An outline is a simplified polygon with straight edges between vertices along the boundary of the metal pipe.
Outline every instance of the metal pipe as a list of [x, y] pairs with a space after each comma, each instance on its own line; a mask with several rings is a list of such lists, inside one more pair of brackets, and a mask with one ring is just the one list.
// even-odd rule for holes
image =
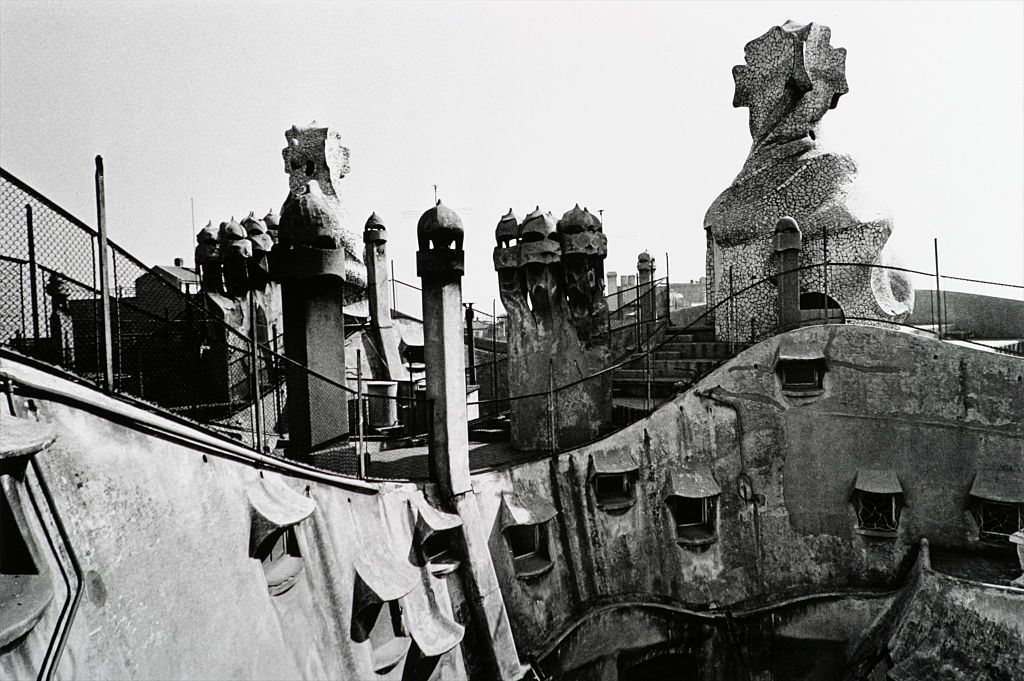
[[474, 316], [473, 303], [471, 302], [466, 304], [465, 320], [466, 328], [466, 340], [469, 364], [468, 366], [467, 379], [470, 384], [476, 384], [475, 338], [474, 333]]
[[[390, 262], [392, 295], [391, 306], [393, 309], [397, 307], [397, 298], [396, 283], [394, 269], [394, 262], [393, 258]], [[387, 311], [390, 315], [391, 310]]]
[[735, 337], [736, 333], [735, 328], [735, 307], [734, 288], [733, 267], [729, 266], [729, 299], [730, 303], [729, 308], [729, 330], [730, 354], [735, 354]]
[[496, 306], [496, 301], [492, 297], [492, 318], [491, 351], [493, 363], [491, 370], [492, 392], [492, 399], [498, 399], [498, 370], [496, 344], [496, 331], [497, 327]]
[[259, 376], [259, 359], [257, 347], [258, 336], [255, 295], [253, 291], [249, 291], [248, 296], [250, 323], [250, 335], [249, 344], [252, 369], [251, 374], [252, 387], [251, 391], [254, 408], [254, 441], [255, 449], [261, 453], [265, 453], [263, 446], [263, 420], [262, 397]]
[[666, 251], [665, 254], [665, 276], [666, 298], [665, 309], [666, 307], [666, 317], [668, 320], [669, 325], [671, 325], [671, 321], [670, 282], [669, 255]]
[[936, 292], [936, 307], [938, 323], [938, 338], [943, 338], [943, 310], [941, 294], [941, 286], [939, 268], [939, 258], [938, 253], [937, 238], [933, 239], [934, 250], [935, 270]]
[[556, 452], [556, 427], [554, 413], [555, 406], [554, 393], [553, 359], [549, 357], [549, 374], [547, 402], [547, 410], [549, 438], [550, 447], [552, 452]]
[[32, 206], [27, 203], [25, 207], [26, 213], [27, 232], [28, 244], [28, 256], [30, 272], [30, 298], [31, 304], [33, 336], [34, 340], [38, 340], [39, 336], [38, 300], [37, 274], [33, 215]]
[[19, 292], [21, 323], [21, 335], [22, 343], [20, 349], [21, 352], [25, 353], [24, 340], [27, 335], [27, 325], [25, 316], [26, 312], [25, 308], [24, 291], [24, 263], [19, 263]]
[[97, 155], [95, 159], [95, 184], [97, 215], [97, 226], [99, 234], [99, 268], [102, 322], [103, 346], [103, 388], [109, 392], [112, 388], [113, 369], [110, 296], [109, 285], [109, 260], [105, 204], [104, 172], [102, 156]]
[[363, 406], [362, 349], [357, 348], [356, 352], [357, 358], [356, 368], [357, 372], [357, 393], [356, 397], [357, 425], [357, 441], [358, 477], [363, 481], [366, 477], [366, 467], [364, 433]]
[[649, 333], [646, 342], [645, 365], [645, 381], [646, 385], [645, 392], [645, 410], [649, 413], [652, 409], [652, 388], [651, 381], [652, 381], [651, 350], [650, 345], [651, 341]]
[[828, 291], [828, 261], [827, 238], [827, 228], [823, 228], [823, 277], [824, 281], [823, 285], [824, 293], [824, 317], [823, 324], [827, 324], [829, 320], [829, 307], [830, 309]]

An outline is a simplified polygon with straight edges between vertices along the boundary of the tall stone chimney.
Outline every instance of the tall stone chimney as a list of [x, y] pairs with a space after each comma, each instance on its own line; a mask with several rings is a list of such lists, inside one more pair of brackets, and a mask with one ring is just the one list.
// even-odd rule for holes
[[401, 380], [403, 367], [399, 351], [399, 339], [393, 323], [391, 293], [389, 285], [389, 260], [387, 252], [387, 231], [382, 219], [374, 212], [365, 224], [363, 235], [364, 246], [364, 259], [367, 271], [367, 293], [369, 308], [371, 342], [374, 344], [375, 353], [367, 353], [367, 356], [375, 366], [374, 378], [388, 380]]
[[[280, 241], [272, 252], [271, 273], [281, 284], [285, 355], [290, 359], [341, 385], [345, 385], [345, 328], [343, 304], [347, 291], [346, 252], [333, 241], [339, 226], [339, 219], [332, 203], [327, 201], [317, 182], [313, 179], [299, 195], [290, 194], [281, 211], [279, 231]], [[289, 452], [299, 458], [329, 441], [348, 434], [347, 395], [344, 391], [310, 375], [299, 367], [287, 365]]]
[[475, 625], [477, 645], [486, 651], [486, 669], [476, 670], [475, 676], [511, 681], [523, 676], [488, 545], [489, 529], [481, 518], [470, 481], [461, 280], [464, 273], [463, 226], [457, 214], [439, 201], [421, 216], [418, 223], [417, 274], [421, 277], [427, 393], [432, 403], [433, 428], [430, 439], [431, 473], [441, 492], [461, 518], [465, 555], [461, 576]]

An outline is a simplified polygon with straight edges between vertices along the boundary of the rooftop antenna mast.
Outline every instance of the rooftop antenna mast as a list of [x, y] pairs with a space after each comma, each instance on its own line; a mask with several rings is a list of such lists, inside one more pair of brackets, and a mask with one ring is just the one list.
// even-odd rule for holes
[[434, 197], [435, 206], [438, 200], [437, 195], [437, 190], [438, 186], [437, 184], [433, 184], [434, 196]]
[[[187, 242], [186, 255], [188, 251], [188, 247], [191, 247], [192, 241], [196, 234], [195, 223], [194, 197], [190, 197], [191, 213], [191, 233], [189, 238]], [[196, 263], [192, 263], [196, 269], [198, 269]]]

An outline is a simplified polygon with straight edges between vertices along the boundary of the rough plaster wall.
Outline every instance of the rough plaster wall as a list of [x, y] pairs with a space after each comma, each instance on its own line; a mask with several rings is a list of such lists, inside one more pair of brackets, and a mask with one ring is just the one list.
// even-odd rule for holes
[[780, 639], [807, 641], [811, 650], [816, 642], [835, 642], [845, 647], [847, 655], [893, 601], [892, 596], [862, 597], [853, 596], [798, 603], [768, 612], [737, 614], [731, 628], [722, 614], [699, 614], [648, 603], [627, 603], [596, 608], [553, 645], [543, 664], [550, 671], [575, 670], [581, 679], [598, 679], [590, 670], [611, 668], [617, 672], [612, 679], [644, 659], [670, 652], [679, 652], [690, 656], [687, 678], [715, 681], [748, 678], [745, 672], [774, 668], [788, 652], [778, 652], [772, 645]]
[[[474, 485], [485, 519], [494, 522], [502, 492], [522, 487], [554, 501], [560, 512], [551, 531], [555, 567], [547, 575], [527, 581], [517, 579], [500, 536], [491, 545], [519, 649], [531, 652], [597, 602], [632, 600], [675, 603], [699, 607], [774, 600], [785, 596], [852, 587], [892, 588], [921, 535], [936, 544], [970, 546], [970, 522], [962, 512], [974, 469], [985, 467], [1024, 471], [1024, 385], [1020, 360], [878, 328], [847, 325], [804, 328], [754, 346], [703, 379], [697, 386], [645, 419], [598, 443], [565, 454], [556, 459], [557, 498], [552, 489], [551, 461], [541, 461], [475, 476]], [[702, 553], [678, 547], [663, 495], [669, 469], [690, 467], [694, 462], [709, 462], [721, 489], [718, 541]], [[848, 496], [857, 466], [895, 468], [908, 494], [897, 541], [872, 542], [851, 532], [855, 520]], [[586, 477], [590, 454], [601, 451], [630, 451], [640, 463], [636, 505], [615, 516], [595, 508]], [[809, 402], [784, 395], [775, 373], [775, 356], [784, 338], [820, 348], [830, 364], [823, 395]], [[763, 503], [744, 502], [737, 493], [737, 477], [744, 470]]]
[[[45, 536], [43, 521], [46, 525], [46, 532], [51, 536], [58, 536], [58, 532], [44, 504], [40, 502], [40, 510], [43, 516], [42, 522], [37, 517], [32, 506], [27, 487], [32, 487], [32, 496], [38, 500], [43, 498], [34, 471], [28, 467], [24, 482], [14, 484], [18, 491], [18, 501], [29, 526], [22, 531], [26, 534], [25, 541], [35, 545], [30, 549], [39, 574], [48, 576], [52, 591], [50, 603], [37, 623], [22, 639], [9, 645], [9, 650], [0, 651], [0, 679], [30, 679], [35, 677], [46, 656], [52, 635], [58, 624], [60, 605], [68, 599], [68, 589], [61, 577], [62, 569], [70, 571], [70, 564], [65, 553], [59, 548], [59, 560], [41, 538]], [[0, 430], [4, 424], [0, 409]]]
[[[58, 678], [106, 679], [233, 678], [289, 678], [402, 679], [403, 663], [383, 677], [372, 672], [370, 642], [353, 643], [350, 634], [355, 557], [359, 551], [388, 540], [395, 544], [411, 539], [411, 527], [400, 528], [402, 517], [383, 511], [381, 495], [319, 482], [285, 478], [288, 485], [318, 502], [315, 513], [297, 526], [296, 533], [306, 566], [295, 587], [278, 597], [270, 597], [260, 562], [249, 557], [250, 511], [244, 490], [261, 475], [254, 466], [202, 453], [128, 428], [82, 410], [37, 401], [43, 419], [53, 421], [59, 437], [39, 459], [86, 575], [84, 592], [58, 672]], [[432, 680], [466, 678], [459, 647], [442, 656]], [[446, 582], [422, 574], [422, 580], [450, 619], [451, 609]], [[14, 655], [0, 655], [0, 678], [16, 671]], [[59, 609], [63, 599], [57, 593], [50, 609]]]
[[921, 678], [982, 679], [993, 681], [1013, 681], [1024, 677], [1024, 596], [1010, 590], [985, 588], [924, 569], [913, 598], [907, 606], [899, 624], [888, 644], [891, 659], [904, 661], [900, 666], [916, 669]]

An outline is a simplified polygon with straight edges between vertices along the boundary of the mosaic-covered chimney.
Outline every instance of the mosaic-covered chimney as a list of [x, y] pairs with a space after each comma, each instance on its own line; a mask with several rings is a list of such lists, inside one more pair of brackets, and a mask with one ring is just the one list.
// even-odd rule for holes
[[[749, 128], [753, 143], [743, 168], [727, 189], [713, 203], [703, 220], [707, 238], [707, 302], [710, 309], [729, 296], [730, 286], [739, 291], [753, 282], [769, 280], [739, 295], [729, 314], [715, 315], [716, 334], [720, 340], [746, 341], [755, 327], [762, 337], [777, 330], [779, 320], [774, 288], [769, 282], [778, 269], [773, 241], [777, 221], [787, 215], [799, 223], [803, 239], [799, 288], [801, 308], [837, 305], [843, 315], [886, 322], [904, 319], [913, 308], [913, 287], [903, 273], [873, 266], [891, 264], [885, 248], [892, 230], [891, 218], [860, 199], [856, 182], [857, 165], [849, 155], [830, 150], [819, 137], [821, 119], [848, 91], [845, 70], [846, 50], [830, 46], [830, 28], [820, 24], [787, 22], [745, 45], [745, 63], [732, 68], [735, 85], [734, 107], [749, 107]], [[826, 260], [853, 264], [829, 266], [827, 285], [829, 301], [825, 301], [825, 269], [818, 266]]]
[[[508, 330], [511, 438], [514, 448], [530, 450], [569, 446], [592, 439], [611, 418], [611, 374], [589, 378], [608, 366], [610, 355], [608, 340], [608, 310], [603, 296], [604, 282], [603, 261], [608, 250], [600, 219], [577, 205], [558, 221], [538, 207], [520, 223], [511, 210], [498, 223], [495, 234], [497, 243], [493, 256], [502, 301], [508, 315]], [[558, 400], [559, 408], [553, 411], [552, 400]], [[537, 395], [522, 399], [513, 399], [522, 395]]]

